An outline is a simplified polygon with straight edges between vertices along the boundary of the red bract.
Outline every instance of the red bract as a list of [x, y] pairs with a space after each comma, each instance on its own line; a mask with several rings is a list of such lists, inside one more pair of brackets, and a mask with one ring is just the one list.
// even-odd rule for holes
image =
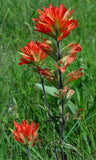
[[15, 124], [16, 131], [13, 131], [14, 139], [15, 139], [19, 142], [27, 145], [32, 144], [30, 145], [34, 146], [37, 140], [37, 136], [38, 126], [39, 125], [38, 122], [35, 126], [34, 124], [34, 120], [31, 124], [30, 126], [26, 121], [25, 119], [22, 123], [23, 124], [18, 124], [15, 120], [14, 122], [14, 126]]
[[[74, 42], [73, 42], [68, 45], [62, 50], [61, 57], [64, 57], [60, 59], [62, 60], [59, 61], [60, 63], [59, 62], [60, 66], [58, 66], [55, 64], [58, 69], [60, 69], [61, 72], [64, 73], [67, 67], [76, 60], [77, 56], [76, 57], [76, 53], [80, 52], [82, 49], [81, 45], [77, 43], [78, 44], [74, 44]], [[67, 49], [71, 48], [70, 49], [70, 50]]]
[[39, 73], [43, 76], [49, 81], [57, 88], [59, 88], [58, 77], [57, 79], [57, 74], [54, 74], [54, 70], [49, 70], [51, 69], [45, 68], [43, 69], [38, 66], [37, 65], [37, 69], [34, 70], [34, 71]]
[[54, 74], [50, 72], [51, 71], [47, 68], [43, 69], [38, 66], [37, 67], [38, 71], [35, 72], [38, 72], [50, 81], [53, 81], [54, 77]]
[[74, 81], [80, 78], [84, 73], [83, 69], [81, 68], [75, 72], [73, 72], [73, 71], [68, 74], [65, 78], [66, 80], [67, 78], [67, 83], [70, 82]]
[[[59, 66], [58, 67], [55, 63], [55, 65], [59, 70], [60, 68], [61, 73], [64, 73], [67, 67], [76, 60], [77, 56], [76, 58], [76, 55], [72, 55], [70, 56], [66, 56], [64, 62], [65, 60], [64, 65], [63, 67]], [[60, 63], [62, 64], [63, 62], [61, 59]]]
[[71, 97], [75, 92], [74, 90], [69, 87], [65, 86], [63, 91], [63, 89], [61, 89], [60, 88], [59, 93], [58, 95], [55, 91], [54, 93], [57, 97], [62, 98], [66, 96], [66, 99], [70, 99]]
[[67, 37], [73, 29], [74, 29], [78, 26], [78, 22], [70, 17], [72, 16], [72, 15], [74, 11], [73, 9], [71, 12], [68, 12], [66, 7], [62, 3], [58, 9], [56, 5], [55, 7], [51, 4], [50, 3], [49, 8], [44, 7], [43, 10], [45, 11], [41, 11], [39, 8], [38, 11], [40, 14], [39, 19], [34, 19], [32, 20], [36, 21], [36, 29], [34, 30], [41, 32], [50, 36], [59, 41]]
[[50, 40], [46, 40], [42, 43], [41, 42], [37, 42], [38, 45], [45, 53], [50, 54], [50, 53], [52, 49], [51, 45], [47, 44], [48, 43], [46, 42]]
[[66, 47], [62, 49], [61, 54], [61, 59], [62, 59], [66, 56], [75, 54], [82, 51], [82, 48], [80, 44], [78, 43], [74, 44], [74, 42], [71, 42], [69, 45], [65, 46]]
[[71, 54], [75, 54], [82, 51], [82, 48], [80, 44], [78, 42], [77, 44], [71, 43], [69, 47], [71, 48], [70, 52]]
[[34, 63], [32, 64], [37, 64], [46, 58], [48, 55], [43, 52], [38, 45], [38, 43], [35, 44], [34, 41], [31, 41], [31, 42], [26, 45], [28, 46], [24, 46], [24, 49], [20, 48], [20, 50], [21, 50], [25, 53], [23, 54], [22, 55], [22, 56], [24, 59], [21, 58], [20, 60], [22, 61], [18, 64], [20, 65]]
[[52, 41], [45, 39], [43, 43], [39, 42], [38, 41], [38, 45], [43, 51], [43, 52], [47, 54], [56, 61], [58, 60], [56, 53], [57, 53], [57, 47], [54, 41]]
[[58, 95], [55, 91], [54, 93], [57, 97], [62, 98], [66, 95], [68, 89], [66, 85], [64, 89], [65, 90], [61, 89], [60, 88], [59, 93]]

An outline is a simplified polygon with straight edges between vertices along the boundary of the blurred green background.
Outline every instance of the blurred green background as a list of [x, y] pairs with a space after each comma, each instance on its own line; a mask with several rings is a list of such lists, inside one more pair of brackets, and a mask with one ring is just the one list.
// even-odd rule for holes
[[[31, 68], [26, 65], [22, 66], [18, 65], [21, 56], [17, 53], [19, 52], [19, 47], [22, 47], [28, 43], [32, 40], [43, 40], [41, 39], [47, 36], [33, 31], [35, 27], [35, 22], [32, 22], [32, 18], [37, 18], [39, 14], [38, 13], [37, 9], [43, 9], [43, 6], [49, 7], [50, 2], [54, 5], [60, 6], [63, 2], [67, 8], [75, 9], [74, 15], [73, 13], [75, 19], [78, 19], [79, 25], [67, 38], [63, 40], [62, 47], [66, 45], [75, 40], [76, 43], [80, 43], [83, 49], [82, 52], [78, 53], [76, 62], [69, 67], [68, 71], [76, 70], [82, 67], [84, 70], [84, 76], [72, 84], [72, 88], [75, 90], [75, 94], [69, 102], [65, 109], [66, 119], [66, 123], [64, 137], [65, 137], [64, 141], [65, 145], [64, 148], [68, 158], [68, 160], [96, 160], [96, 1], [92, 0], [45, 0], [47, 1], [41, 0], [5, 0], [0, 0], [0, 138], [0, 160], [28, 160], [27, 153], [24, 147], [14, 140], [9, 128], [14, 128], [13, 121], [15, 120], [19, 123], [21, 123], [23, 119], [27, 119], [30, 124], [32, 120], [39, 123], [39, 139], [37, 145], [31, 149], [33, 160], [37, 159], [44, 160], [56, 160], [52, 148], [52, 135], [49, 124], [46, 106], [44, 100], [43, 92], [37, 89], [34, 83], [40, 83], [39, 75], [34, 73]], [[54, 117], [60, 115], [60, 102], [54, 97], [47, 95]], [[58, 139], [59, 131], [58, 119], [54, 120], [58, 127], [54, 126], [54, 131], [55, 139]], [[80, 112], [81, 118], [76, 117], [76, 112], [81, 109], [85, 109], [84, 111]], [[51, 62], [48, 58], [47, 62], [51, 66]], [[50, 85], [46, 80], [45, 79], [45, 84]], [[59, 148], [57, 148], [58, 152], [59, 155]]]

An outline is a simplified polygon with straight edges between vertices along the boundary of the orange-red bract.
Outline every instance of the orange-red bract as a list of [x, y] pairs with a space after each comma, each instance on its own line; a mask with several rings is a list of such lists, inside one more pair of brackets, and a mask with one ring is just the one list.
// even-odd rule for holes
[[65, 78], [66, 79], [67, 77], [69, 83], [70, 82], [71, 82], [76, 80], [80, 78], [84, 73], [83, 69], [81, 67], [80, 69], [74, 72], [75, 71], [70, 72]]
[[[65, 59], [66, 59], [63, 67], [61, 66], [57, 66], [55, 63], [55, 65], [59, 70], [60, 68], [61, 73], [64, 73], [65, 72], [67, 67], [76, 60], [77, 56], [76, 58], [76, 55], [69, 55], [71, 56], [66, 56]], [[60, 61], [61, 64], [64, 62]]]
[[75, 92], [74, 90], [69, 87], [65, 86], [64, 89], [60, 89], [59, 92], [59, 94], [58, 94], [55, 92], [54, 91], [55, 96], [60, 97], [58, 98], [62, 98], [66, 96], [66, 99], [70, 99], [71, 97]]
[[39, 42], [37, 42], [38, 46], [45, 52], [43, 53], [51, 54], [49, 53], [53, 50], [52, 49], [51, 45], [50, 45], [46, 42], [50, 40], [45, 39], [43, 43]]
[[53, 81], [55, 75], [52, 73], [51, 73], [50, 69], [47, 68], [43, 69], [38, 66], [37, 67], [38, 71], [35, 72], [38, 72], [50, 81]]
[[34, 124], [34, 120], [31, 124], [31, 125], [28, 124], [26, 120], [23, 120], [22, 124], [18, 124], [15, 120], [14, 122], [14, 126], [15, 124], [16, 131], [13, 131], [14, 139], [15, 139], [19, 142], [27, 145], [32, 144], [32, 146], [34, 146], [37, 140], [37, 136], [38, 126], [39, 125], [38, 122], [35, 126]]
[[82, 51], [82, 48], [80, 44], [78, 43], [75, 44], [73, 43], [70, 44], [71, 49], [70, 52], [71, 54], [75, 54]]
[[43, 52], [47, 54], [56, 61], [58, 61], [58, 58], [56, 54], [57, 52], [57, 47], [55, 43], [53, 42], [55, 41], [52, 41], [45, 39], [43, 43], [39, 42], [38, 41], [38, 45], [43, 51]]
[[82, 48], [80, 44], [78, 43], [74, 44], [76, 43], [72, 42], [71, 43], [64, 47], [61, 52], [61, 58], [65, 58], [63, 57], [67, 56], [71, 54], [75, 54], [82, 51]]
[[78, 21], [75, 20], [71, 18], [72, 15], [74, 11], [73, 9], [70, 13], [67, 9], [64, 5], [65, 4], [61, 4], [59, 8], [56, 5], [55, 7], [51, 4], [50, 3], [49, 8], [44, 7], [42, 12], [39, 8], [38, 11], [40, 14], [39, 19], [34, 19], [32, 20], [36, 21], [36, 29], [34, 30], [41, 32], [50, 36], [56, 40], [60, 41], [61, 40], [67, 37], [73, 29], [75, 29], [78, 25]]
[[[71, 43], [65, 47], [65, 48], [62, 52], [62, 58], [60, 60], [60, 66], [58, 66], [55, 64], [58, 69], [60, 69], [61, 73], [64, 73], [67, 67], [76, 60], [77, 57], [76, 54], [77, 53], [81, 51], [82, 51], [82, 49], [81, 45], [77, 43], [78, 44], [74, 44], [74, 42]], [[70, 49], [70, 50], [67, 49], [71, 48]]]
[[48, 55], [43, 52], [43, 49], [42, 51], [38, 45], [38, 42], [35, 43], [34, 41], [29, 41], [31, 42], [26, 45], [28, 46], [24, 46], [24, 49], [20, 48], [20, 51], [21, 49], [24, 53], [22, 55], [23, 58], [19, 59], [22, 61], [18, 64], [20, 65], [34, 63], [32, 64], [37, 64], [46, 58]]

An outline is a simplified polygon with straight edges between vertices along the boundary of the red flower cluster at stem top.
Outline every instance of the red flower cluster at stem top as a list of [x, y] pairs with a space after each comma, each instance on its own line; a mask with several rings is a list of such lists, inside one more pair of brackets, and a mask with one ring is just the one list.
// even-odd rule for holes
[[36, 29], [34, 30], [41, 32], [50, 36], [56, 40], [60, 41], [61, 40], [67, 37], [73, 29], [75, 29], [78, 25], [78, 21], [75, 20], [71, 17], [74, 11], [73, 9], [70, 13], [67, 9], [64, 5], [65, 4], [61, 4], [59, 8], [58, 9], [56, 5], [55, 7], [51, 4], [50, 3], [49, 8], [44, 7], [43, 10], [45, 11], [41, 11], [39, 8], [38, 10], [40, 14], [39, 19], [34, 19], [32, 20], [36, 21]]
[[13, 131], [14, 138], [19, 142], [27, 145], [32, 144], [30, 145], [34, 146], [37, 140], [37, 136], [38, 126], [39, 125], [38, 122], [35, 126], [34, 124], [34, 120], [31, 124], [31, 125], [28, 124], [26, 120], [25, 120], [21, 123], [23, 124], [18, 124], [15, 120], [14, 122], [14, 126], [15, 124], [16, 131]]

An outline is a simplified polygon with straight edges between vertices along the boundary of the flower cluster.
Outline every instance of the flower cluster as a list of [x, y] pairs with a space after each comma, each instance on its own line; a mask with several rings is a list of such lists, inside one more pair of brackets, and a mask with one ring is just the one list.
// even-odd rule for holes
[[19, 59], [22, 61], [18, 64], [21, 65], [26, 64], [30, 64], [30, 63], [34, 65], [37, 65], [48, 56], [48, 55], [43, 52], [43, 50], [41, 50], [41, 49], [38, 45], [39, 42], [37, 41], [35, 44], [34, 41], [31, 41], [31, 42], [26, 45], [28, 46], [24, 46], [24, 49], [20, 48], [20, 50], [24, 52], [22, 55], [23, 58]]
[[37, 136], [38, 126], [39, 125], [38, 122], [35, 126], [34, 124], [34, 120], [31, 124], [31, 125], [28, 124], [26, 120], [25, 120], [21, 123], [23, 124], [18, 124], [15, 120], [14, 122], [14, 126], [15, 124], [16, 131], [13, 131], [14, 138], [19, 142], [27, 145], [32, 144], [30, 145], [34, 146], [37, 140]]
[[51, 4], [50, 3], [49, 8], [44, 7], [42, 12], [39, 8], [38, 11], [40, 14], [39, 19], [34, 19], [32, 20], [36, 21], [36, 28], [35, 30], [43, 33], [46, 34], [59, 41], [67, 37], [73, 29], [75, 29], [78, 25], [78, 21], [75, 20], [71, 17], [74, 11], [73, 9], [70, 13], [67, 9], [64, 5], [65, 4], [61, 4], [59, 8], [56, 5], [55, 7]]

